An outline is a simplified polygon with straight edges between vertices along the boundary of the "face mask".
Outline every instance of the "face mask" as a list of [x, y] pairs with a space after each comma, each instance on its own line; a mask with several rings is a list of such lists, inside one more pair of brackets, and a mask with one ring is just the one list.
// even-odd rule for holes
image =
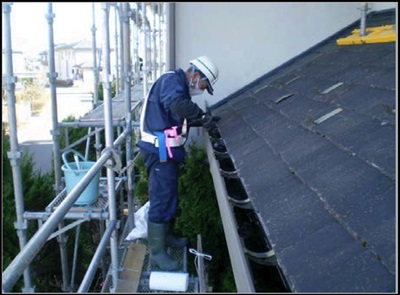
[[198, 95], [200, 95], [204, 93], [204, 90], [197, 88], [193, 89], [191, 89], [190, 88], [189, 93], [191, 97]]
[[[189, 94], [192, 97], [198, 95], [200, 95], [204, 93], [204, 89], [199, 89], [198, 85], [200, 81], [200, 79], [198, 79], [194, 89], [190, 87]], [[195, 84], [192, 81], [191, 85]]]

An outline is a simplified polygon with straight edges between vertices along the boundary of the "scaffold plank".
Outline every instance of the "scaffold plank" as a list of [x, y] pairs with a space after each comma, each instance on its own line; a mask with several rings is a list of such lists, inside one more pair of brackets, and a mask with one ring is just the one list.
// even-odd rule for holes
[[145, 258], [146, 252], [147, 247], [143, 244], [139, 244], [131, 243], [127, 251], [118, 283], [116, 290], [117, 293], [136, 293], [138, 288], [142, 270]]

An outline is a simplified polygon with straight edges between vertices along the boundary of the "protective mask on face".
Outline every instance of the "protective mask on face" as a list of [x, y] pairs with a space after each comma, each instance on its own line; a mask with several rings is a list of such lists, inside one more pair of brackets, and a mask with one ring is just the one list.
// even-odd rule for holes
[[[189, 93], [191, 97], [198, 95], [200, 95], [204, 93], [204, 89], [199, 89], [199, 86], [198, 85], [200, 81], [200, 79], [198, 79], [194, 89], [192, 88], [189, 89]], [[190, 85], [192, 85], [195, 83], [191, 82]]]
[[191, 89], [190, 88], [189, 93], [191, 97], [198, 95], [200, 95], [204, 93], [204, 90], [197, 88], [193, 89]]

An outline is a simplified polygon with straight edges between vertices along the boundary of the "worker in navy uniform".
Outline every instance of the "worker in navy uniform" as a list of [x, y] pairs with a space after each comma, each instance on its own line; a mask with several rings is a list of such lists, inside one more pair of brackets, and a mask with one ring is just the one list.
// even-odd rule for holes
[[205, 112], [195, 103], [190, 99], [196, 95], [200, 95], [206, 90], [213, 96], [213, 85], [218, 79], [219, 71], [214, 62], [208, 56], [201, 56], [189, 62], [189, 68], [185, 71], [180, 68], [162, 74], [151, 87], [142, 107], [142, 111], [140, 119], [140, 132], [141, 138], [137, 144], [145, 165], [148, 178], [149, 198], [150, 205], [148, 213], [148, 241], [151, 263], [158, 266], [163, 270], [176, 270], [179, 263], [170, 257], [166, 251], [167, 247], [184, 247], [188, 242], [187, 238], [178, 236], [173, 232], [171, 221], [176, 212], [178, 200], [178, 174], [180, 164], [184, 161], [185, 153], [184, 144], [191, 126], [202, 126], [213, 138], [219, 133], [215, 123], [217, 118], [211, 116], [209, 112]]

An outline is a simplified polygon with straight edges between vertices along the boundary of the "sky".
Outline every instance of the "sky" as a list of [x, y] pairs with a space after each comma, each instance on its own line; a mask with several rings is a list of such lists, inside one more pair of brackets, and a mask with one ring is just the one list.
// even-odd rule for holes
[[[38, 52], [48, 50], [48, 25], [46, 17], [48, 10], [48, 2], [14, 2], [11, 7], [10, 21], [12, 38], [11, 42], [13, 50], [20, 51], [33, 55]], [[81, 2], [77, 3], [67, 2], [53, 2], [53, 12], [55, 16], [53, 20], [54, 40], [55, 44], [67, 42], [75, 42], [87, 37], [91, 41], [92, 34], [91, 29], [93, 21], [92, 16], [92, 2]], [[100, 3], [95, 3], [97, 34], [98, 34], [101, 21], [100, 7]], [[109, 25], [112, 25], [112, 20]]]

